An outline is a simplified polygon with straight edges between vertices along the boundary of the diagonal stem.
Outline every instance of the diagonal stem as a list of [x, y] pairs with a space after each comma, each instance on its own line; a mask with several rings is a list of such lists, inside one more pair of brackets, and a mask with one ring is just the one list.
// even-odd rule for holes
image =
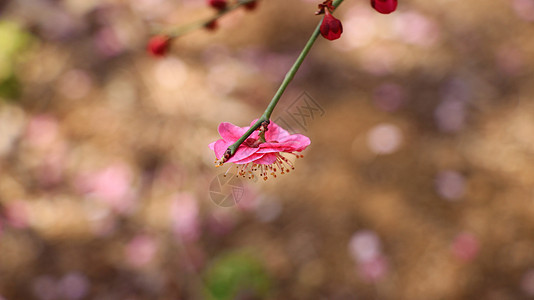
[[[317, 26], [295, 62], [286, 75], [278, 90], [267, 107], [265, 111], [255, 124], [252, 125], [246, 133], [242, 136], [233, 144], [228, 147], [222, 159], [223, 163], [233, 156], [237, 150], [237, 149], [247, 138], [265, 122], [269, 122], [272, 113], [277, 104], [287, 87], [294, 77], [318, 37], [320, 33], [320, 29], [322, 22], [322, 18]], [[336, 8], [345, 0], [334, 0], [332, 4]]]

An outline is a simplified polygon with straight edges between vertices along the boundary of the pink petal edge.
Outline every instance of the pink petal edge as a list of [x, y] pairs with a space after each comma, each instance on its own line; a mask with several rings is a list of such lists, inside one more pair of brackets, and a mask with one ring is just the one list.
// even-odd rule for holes
[[254, 162], [254, 163], [259, 164], [268, 165], [272, 164], [276, 161], [277, 157], [276, 154], [268, 153], [262, 157]]
[[246, 164], [251, 162], [255, 162], [257, 159], [261, 159], [266, 154], [262, 153], [255, 153], [249, 156], [244, 159], [237, 161], [232, 162], [235, 164]]
[[248, 129], [247, 127], [243, 128], [242, 128], [231, 123], [225, 122], [222, 123], [218, 125], [218, 131], [220, 135], [224, 140], [234, 142], [238, 140]]
[[241, 145], [239, 147], [236, 152], [227, 162], [234, 162], [245, 159], [246, 158], [255, 153], [260, 149], [258, 148], [251, 148]]
[[290, 133], [275, 123], [271, 122], [268, 127], [268, 130], [265, 135], [267, 141], [279, 141], [291, 135], [290, 134]]
[[223, 156], [226, 150], [232, 143], [233, 142], [226, 141], [222, 139], [215, 141], [214, 144], [213, 149], [215, 153], [216, 157], [216, 159], [221, 159]]

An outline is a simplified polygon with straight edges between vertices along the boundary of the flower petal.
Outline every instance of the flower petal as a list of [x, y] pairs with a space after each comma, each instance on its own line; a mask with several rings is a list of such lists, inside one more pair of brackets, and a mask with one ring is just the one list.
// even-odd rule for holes
[[242, 145], [237, 149], [236, 153], [226, 162], [234, 162], [242, 160], [257, 152], [260, 149], [258, 148], [252, 148]]
[[[227, 148], [231, 145], [232, 145], [232, 142], [226, 141], [222, 139], [220, 139], [213, 143], [212, 143], [209, 145], [212, 150], [214, 150], [216, 158], [220, 160], [223, 156]], [[213, 149], [212, 147], [213, 144]]]
[[272, 164], [277, 160], [277, 156], [276, 154], [268, 153], [262, 157], [254, 161], [254, 163], [259, 164], [268, 165]]
[[246, 158], [238, 161], [234, 161], [233, 163], [238, 164], [244, 164], [249, 163], [261, 158], [265, 155], [267, 155], [268, 154], [260, 153], [254, 153]]
[[294, 134], [290, 136], [280, 141], [278, 141], [282, 144], [284, 144], [294, 150], [291, 151], [298, 151], [298, 152], [302, 151], [308, 147], [311, 143], [311, 141], [308, 137], [301, 134]]
[[214, 150], [214, 146], [217, 141], [215, 141], [211, 143], [207, 146], [212, 150]]
[[219, 133], [224, 140], [234, 142], [238, 140], [248, 129], [249, 127], [242, 128], [233, 124], [226, 122], [224, 122], [219, 125], [218, 129]]
[[259, 145], [260, 148], [257, 153], [265, 153], [284, 152], [292, 152], [290, 147], [288, 147], [288, 145], [281, 143], [272, 143], [266, 142], [268, 143], [263, 143]]
[[263, 153], [284, 152], [299, 152], [303, 151], [306, 147], [310, 145], [311, 142], [309, 138], [303, 135], [299, 134], [295, 134], [287, 137], [283, 139], [278, 143], [266, 143], [260, 144], [260, 150], [256, 153]]
[[268, 127], [268, 129], [265, 135], [266, 140], [270, 142], [273, 141], [279, 141], [284, 138], [290, 136], [289, 132], [284, 129], [275, 123], [271, 122]]

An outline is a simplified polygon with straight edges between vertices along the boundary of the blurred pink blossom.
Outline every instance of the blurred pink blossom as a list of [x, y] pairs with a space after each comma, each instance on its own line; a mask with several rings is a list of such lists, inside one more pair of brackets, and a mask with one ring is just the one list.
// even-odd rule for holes
[[531, 268], [524, 273], [522, 277], [520, 285], [523, 292], [530, 297], [534, 297], [534, 269]]
[[52, 276], [46, 275], [42, 275], [33, 279], [32, 286], [32, 291], [34, 295], [37, 299], [46, 300], [51, 300], [58, 299], [58, 292], [56, 286], [56, 282]]
[[380, 239], [374, 231], [368, 230], [361, 230], [353, 234], [349, 243], [349, 253], [355, 261], [357, 265], [357, 269], [359, 273], [365, 281], [372, 282], [377, 281], [385, 277], [387, 274], [389, 267], [388, 261], [382, 252]]
[[360, 230], [353, 235], [349, 243], [349, 252], [353, 259], [357, 262], [364, 262], [372, 260], [377, 257], [381, 255], [381, 248], [380, 239], [374, 231], [368, 230]]
[[[133, 9], [137, 11], [139, 15], [148, 20], [152, 20], [164, 17], [173, 11], [173, 1], [157, 0], [131, 0], [130, 2]], [[198, 6], [205, 5], [198, 0], [190, 1], [182, 0], [180, 4], [185, 6], [190, 4], [188, 3], [194, 3]]]
[[62, 277], [58, 282], [57, 287], [58, 293], [62, 295], [66, 299], [72, 300], [76, 300], [84, 298], [88, 294], [90, 284], [87, 278], [84, 274], [76, 272], [71, 272]]
[[51, 144], [57, 140], [60, 134], [59, 131], [59, 126], [57, 120], [53, 117], [49, 115], [35, 115], [29, 119], [26, 131], [26, 140], [29, 145], [38, 148], [48, 148]]
[[29, 219], [27, 206], [26, 202], [20, 200], [16, 200], [18, 201], [13, 201], [5, 204], [5, 216], [7, 225], [8, 225], [14, 228], [22, 229], [28, 227], [29, 223]]
[[113, 234], [116, 230], [118, 226], [117, 218], [115, 214], [111, 214], [109, 210], [101, 208], [99, 212], [97, 207], [95, 212], [91, 212], [88, 216], [91, 222], [91, 228], [94, 234], [101, 237], [106, 236]]
[[394, 28], [397, 36], [406, 43], [427, 47], [432, 46], [440, 40], [440, 30], [437, 24], [430, 18], [416, 11], [409, 11], [407, 12], [399, 12], [395, 20]]
[[78, 99], [82, 98], [86, 96], [90, 93], [93, 88], [94, 83], [90, 73], [84, 70], [78, 69], [71, 69], [62, 74], [57, 83], [57, 87], [60, 93], [64, 96], [70, 99]]
[[446, 132], [455, 132], [459, 131], [464, 128], [466, 121], [467, 116], [465, 103], [457, 100], [447, 100], [440, 103], [436, 108], [434, 112], [435, 119], [438, 127], [441, 131]]
[[470, 233], [464, 232], [457, 235], [454, 239], [452, 243], [451, 248], [453, 255], [461, 260], [466, 261], [470, 261], [474, 259], [477, 255], [479, 251], [479, 242], [477, 237]]
[[463, 197], [465, 193], [465, 179], [463, 175], [456, 171], [450, 170], [445, 170], [438, 173], [435, 181], [437, 193], [443, 198], [450, 200], [457, 200]]
[[125, 250], [126, 258], [129, 264], [136, 267], [142, 267], [146, 265], [152, 261], [154, 257], [158, 250], [158, 246], [155, 240], [151, 237], [145, 234], [141, 234], [136, 236], [131, 240], [128, 243]]
[[280, 215], [282, 213], [283, 207], [279, 200], [273, 197], [266, 198], [262, 197], [263, 198], [259, 198], [258, 204], [256, 207], [256, 215], [259, 221], [267, 223], [276, 220]]
[[226, 235], [232, 231], [235, 227], [236, 219], [235, 215], [227, 209], [218, 208], [212, 211], [207, 221], [208, 223], [208, 228], [212, 234], [218, 236], [222, 236]]
[[384, 76], [393, 72], [396, 64], [399, 60], [399, 55], [391, 47], [387, 47], [383, 45], [379, 45], [377, 46], [367, 47], [362, 50], [363, 51], [362, 55], [361, 62], [363, 69], [369, 73], [376, 76]]
[[505, 75], [512, 76], [516, 76], [522, 72], [525, 65], [525, 60], [521, 52], [517, 49], [510, 46], [506, 45], [499, 48], [496, 54], [496, 62], [497, 66]]
[[377, 87], [374, 91], [374, 95], [373, 99], [376, 106], [380, 109], [389, 112], [393, 112], [399, 109], [403, 105], [406, 100], [406, 96], [403, 87], [397, 84], [393, 83], [384, 83]]
[[60, 141], [50, 146], [51, 147], [44, 156], [41, 161], [36, 171], [36, 178], [40, 185], [46, 187], [56, 185], [60, 183], [63, 179], [64, 166], [66, 160], [67, 148], [66, 143]]
[[358, 264], [358, 268], [359, 272], [363, 279], [369, 282], [374, 282], [378, 281], [382, 279], [387, 275], [389, 268], [389, 264], [387, 260], [382, 254], [368, 261], [362, 262]]
[[237, 206], [240, 210], [250, 212], [255, 211], [258, 207], [260, 201], [258, 192], [253, 184], [245, 184], [243, 187], [243, 193], [242, 195], [236, 203]]
[[440, 88], [440, 94], [441, 98], [445, 101], [458, 101], [464, 103], [470, 102], [473, 96], [473, 88], [471, 83], [469, 79], [461, 76], [454, 76], [445, 82]]
[[348, 10], [343, 19], [345, 33], [344, 38], [339, 41], [344, 44], [342, 49], [348, 50], [368, 45], [376, 36], [378, 32], [377, 28], [376, 19], [374, 13], [366, 6], [354, 6]]
[[367, 142], [370, 149], [375, 153], [381, 155], [391, 154], [397, 151], [400, 147], [402, 145], [403, 139], [402, 131], [397, 126], [393, 124], [383, 123], [375, 126], [369, 130], [367, 138]]
[[158, 168], [156, 175], [156, 181], [162, 184], [174, 187], [180, 187], [185, 179], [186, 175], [183, 168], [177, 165], [167, 164]]
[[63, 169], [68, 148], [66, 142], [62, 136], [57, 119], [52, 116], [43, 114], [34, 116], [29, 119], [26, 129], [25, 140], [31, 151], [36, 151], [35, 155], [38, 157], [34, 172], [36, 179], [41, 186], [48, 187], [60, 183], [63, 178]]
[[187, 241], [196, 241], [200, 234], [199, 209], [197, 201], [191, 194], [185, 193], [174, 195], [171, 210], [171, 215], [172, 227], [177, 236]]
[[534, 22], [534, 1], [530, 0], [512, 0], [512, 5], [514, 10], [518, 17], [528, 22]]
[[97, 50], [105, 57], [111, 57], [116, 56], [122, 53], [125, 49], [123, 44], [118, 35], [116, 31], [113, 27], [104, 27], [99, 30], [94, 38], [94, 42]]
[[135, 206], [135, 193], [131, 186], [132, 174], [127, 165], [120, 163], [116, 163], [97, 171], [84, 174], [77, 178], [76, 185], [79, 191], [87, 196], [103, 203], [113, 209], [116, 213], [125, 214], [131, 213]]

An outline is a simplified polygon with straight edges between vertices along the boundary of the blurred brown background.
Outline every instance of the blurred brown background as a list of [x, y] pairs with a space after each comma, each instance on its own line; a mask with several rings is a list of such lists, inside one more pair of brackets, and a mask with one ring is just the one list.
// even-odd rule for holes
[[[216, 32], [200, 30], [174, 40], [170, 56], [156, 60], [144, 51], [152, 29], [179, 26], [210, 16], [213, 12], [202, 0], [85, 1], [81, 0], [11, 0], [0, 5], [0, 299], [533, 299], [534, 291], [534, 0], [444, 1], [401, 0], [397, 11], [390, 15], [377, 14], [365, 0], [346, 0], [335, 14], [344, 24], [344, 34], [334, 43], [320, 37], [274, 113], [274, 120], [310, 137], [312, 142], [293, 172], [265, 182], [239, 180], [238, 206], [213, 203], [213, 180], [228, 167], [214, 168], [214, 155], [206, 145], [219, 138], [216, 128], [221, 121], [245, 126], [260, 115], [317, 24], [316, 1], [261, 0], [255, 12], [235, 11], [223, 17]], [[226, 186], [221, 193], [233, 191]]]

